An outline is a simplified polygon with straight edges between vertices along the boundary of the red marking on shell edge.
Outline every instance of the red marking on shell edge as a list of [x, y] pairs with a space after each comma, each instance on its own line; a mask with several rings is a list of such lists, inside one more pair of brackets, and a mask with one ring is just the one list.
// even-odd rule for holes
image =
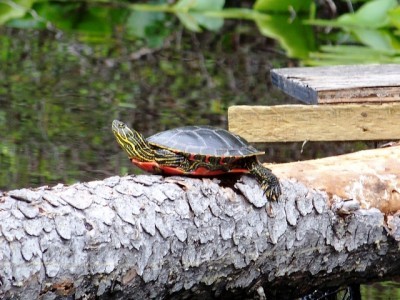
[[164, 173], [162, 174], [173, 175], [179, 175], [186, 174], [184, 173], [186, 172], [179, 168], [175, 167], [161, 166], [156, 162], [155, 161], [149, 162], [142, 162], [135, 159], [131, 159], [131, 162], [138, 167], [143, 170], [150, 173], [157, 174]]
[[161, 166], [156, 162], [142, 162], [131, 158], [131, 162], [138, 167], [143, 170], [155, 174], [159, 174], [161, 173], [169, 175], [181, 175], [204, 176], [211, 176], [220, 175], [228, 173], [247, 173], [250, 171], [246, 169], [232, 169], [227, 172], [223, 170], [210, 170], [204, 167], [200, 167], [190, 172], [187, 172], [180, 168], [167, 166]]
[[138, 167], [143, 170], [147, 172], [154, 173], [160, 173], [161, 168], [160, 167], [157, 162], [143, 162], [133, 159], [131, 159], [131, 162]]
[[187, 173], [183, 170], [179, 168], [175, 167], [161, 166], [162, 173], [169, 175], [182, 175]]
[[220, 175], [228, 173], [247, 173], [250, 171], [246, 169], [233, 169], [228, 171], [220, 170], [210, 170], [204, 167], [200, 167], [195, 170], [189, 173], [185, 173], [195, 176], [211, 176]]

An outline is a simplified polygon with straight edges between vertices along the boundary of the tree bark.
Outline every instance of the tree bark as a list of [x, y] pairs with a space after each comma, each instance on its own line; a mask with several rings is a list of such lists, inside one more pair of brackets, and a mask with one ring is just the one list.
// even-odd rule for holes
[[[400, 253], [397, 248], [400, 238], [400, 218], [393, 206], [387, 210], [376, 204], [383, 199], [380, 192], [372, 195], [375, 205], [365, 205], [371, 189], [367, 178], [361, 184], [357, 198], [344, 186], [356, 176], [371, 174], [390, 181], [390, 185], [379, 185], [380, 190], [385, 189], [394, 195], [399, 191], [399, 146], [353, 154], [357, 158], [353, 172], [343, 182], [337, 179], [344, 175], [332, 167], [348, 160], [350, 156], [327, 159], [325, 171], [323, 160], [318, 160], [319, 170], [299, 172], [310, 176], [294, 176], [295, 171], [300, 169], [298, 163], [270, 166], [281, 179], [283, 194], [278, 202], [267, 202], [257, 182], [251, 176], [213, 178], [197, 178], [146, 176], [111, 177], [104, 180], [71, 185], [17, 190], [0, 193], [0, 299], [54, 299], [73, 296], [77, 299], [138, 299], [159, 298], [178, 299], [189, 298], [288, 299], [309, 293], [316, 288], [353, 284], [400, 274]], [[369, 158], [361, 169], [360, 160], [371, 155], [382, 160], [382, 164], [368, 164]], [[343, 194], [330, 186], [343, 186]], [[393, 164], [393, 168], [382, 167]]]

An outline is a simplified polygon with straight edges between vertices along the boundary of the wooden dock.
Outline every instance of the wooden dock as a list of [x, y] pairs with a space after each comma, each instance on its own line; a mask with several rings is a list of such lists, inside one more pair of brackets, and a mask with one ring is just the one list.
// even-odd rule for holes
[[308, 104], [338, 103], [359, 102], [391, 102], [400, 100], [400, 65], [391, 64], [389, 65], [367, 65], [345, 66], [316, 67], [294, 68], [284, 68], [271, 70], [271, 77], [272, 83], [284, 92], [301, 101]]
[[290, 105], [268, 106], [233, 106], [228, 109], [229, 130], [245, 138], [250, 142], [290, 142], [313, 141], [341, 141], [364, 140], [381, 140], [400, 139], [400, 103], [387, 103], [385, 104], [370, 104], [322, 105]]
[[272, 82], [286, 93], [307, 104], [322, 104], [320, 105], [288, 105], [266, 106], [233, 106], [228, 109], [229, 130], [243, 137], [251, 142], [283, 142], [306, 141], [340, 141], [363, 140], [395, 140], [400, 139], [400, 65], [383, 65], [345, 66], [276, 69], [271, 71]]

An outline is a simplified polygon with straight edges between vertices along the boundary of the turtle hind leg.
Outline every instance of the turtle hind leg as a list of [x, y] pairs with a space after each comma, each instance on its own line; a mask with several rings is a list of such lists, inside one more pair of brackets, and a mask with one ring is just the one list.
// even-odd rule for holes
[[273, 174], [271, 170], [265, 167], [256, 159], [251, 163], [250, 170], [250, 174], [254, 175], [261, 186], [268, 200], [273, 201], [277, 201], [282, 192], [279, 181], [277, 177]]

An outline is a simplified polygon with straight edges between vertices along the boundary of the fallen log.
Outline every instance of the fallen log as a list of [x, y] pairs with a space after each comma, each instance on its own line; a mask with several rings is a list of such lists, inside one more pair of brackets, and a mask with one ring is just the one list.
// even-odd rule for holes
[[[383, 190], [392, 195], [399, 193], [399, 146], [385, 149], [365, 151], [345, 156], [305, 162], [270, 166], [281, 179], [283, 194], [278, 202], [267, 202], [255, 180], [249, 176], [238, 177], [231, 182], [230, 178], [197, 178], [146, 176], [111, 177], [101, 181], [9, 191], [0, 193], [0, 298], [49, 299], [72, 296], [76, 299], [103, 299], [194, 298], [271, 298], [288, 299], [310, 293], [316, 288], [345, 285], [383, 278], [400, 274], [400, 255], [398, 248], [400, 237], [400, 218], [397, 212], [398, 198], [386, 199]], [[368, 174], [359, 187], [360, 193], [354, 194], [349, 184], [364, 175]], [[381, 179], [379, 186], [368, 184], [372, 174]], [[339, 165], [351, 172], [339, 171]], [[391, 205], [380, 205], [388, 200]]]
[[274, 171], [279, 178], [290, 178], [298, 180], [307, 186], [327, 192], [332, 200], [333, 195], [339, 196], [343, 199], [351, 199], [356, 201], [360, 204], [362, 208], [377, 208], [386, 214], [393, 214], [400, 210], [400, 145], [391, 147], [357, 152], [345, 155], [331, 157], [320, 159], [275, 165]]

